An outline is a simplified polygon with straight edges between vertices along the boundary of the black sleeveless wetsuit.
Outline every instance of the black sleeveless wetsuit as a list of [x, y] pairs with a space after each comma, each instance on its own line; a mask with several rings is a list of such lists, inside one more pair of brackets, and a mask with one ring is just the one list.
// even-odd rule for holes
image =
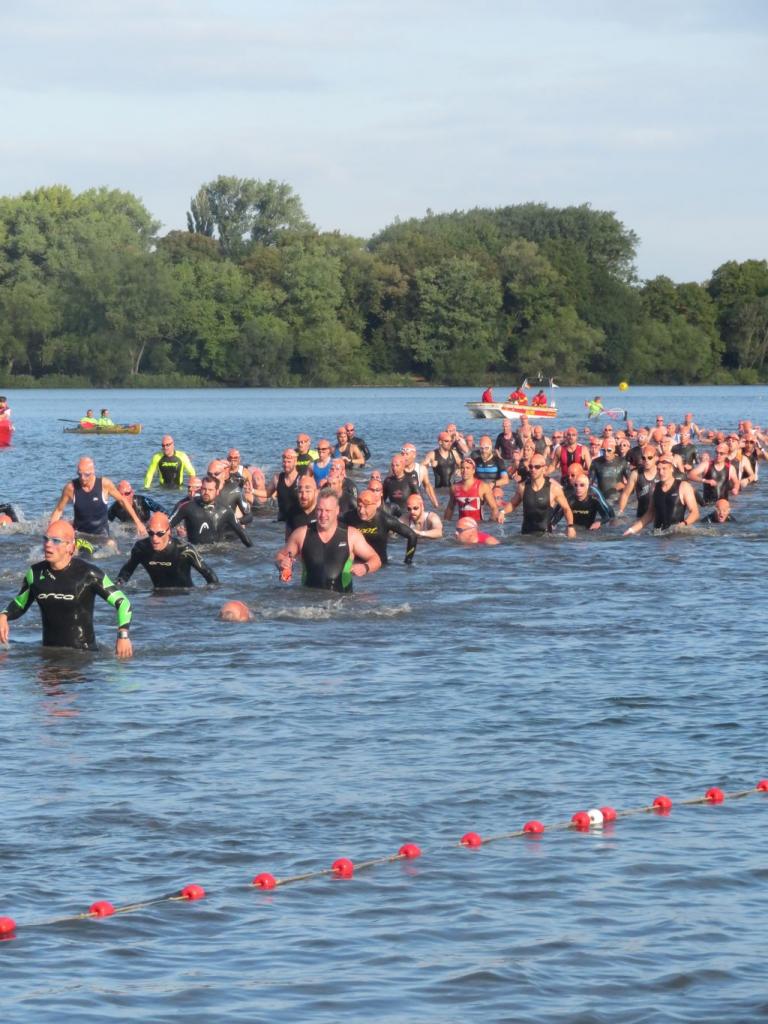
[[71, 481], [74, 487], [74, 497], [73, 506], [74, 510], [73, 523], [76, 532], [93, 536], [108, 536], [109, 532], [108, 523], [109, 506], [102, 496], [103, 479], [96, 476], [93, 488], [85, 492], [78, 477]]
[[550, 528], [552, 513], [550, 505], [550, 495], [551, 485], [549, 480], [546, 480], [539, 491], [534, 491], [530, 484], [526, 485], [522, 503], [523, 509], [523, 517], [521, 533], [526, 534], [547, 533]]
[[732, 487], [730, 477], [730, 463], [726, 461], [723, 467], [716, 469], [713, 462], [706, 474], [709, 478], [715, 480], [715, 485], [705, 483], [703, 487], [703, 499], [705, 504], [711, 504], [722, 498], [728, 498]]
[[650, 505], [651, 499], [655, 486], [658, 481], [658, 474], [649, 480], [643, 472], [638, 472], [635, 488], [635, 493], [637, 501], [636, 517], [641, 518], [646, 513]]
[[365, 539], [381, 558], [382, 565], [386, 565], [388, 561], [387, 549], [388, 535], [393, 532], [407, 539], [406, 552], [404, 560], [405, 564], [411, 564], [415, 553], [418, 536], [413, 529], [404, 524], [399, 520], [382, 509], [378, 509], [372, 520], [363, 520], [356, 509], [350, 511], [342, 518], [345, 525], [354, 527], [362, 533]]
[[575, 498], [569, 500], [569, 504], [572, 510], [574, 526], [578, 528], [587, 529], [591, 528], [602, 509], [601, 503], [595, 495], [588, 493], [586, 498], [580, 500]]
[[318, 533], [317, 523], [311, 523], [307, 529], [301, 551], [303, 565], [302, 582], [304, 586], [341, 593], [351, 593], [353, 577], [351, 571], [353, 560], [349, 548], [347, 527], [340, 525], [327, 543], [323, 543]]
[[681, 481], [676, 480], [667, 492], [663, 491], [659, 482], [654, 489], [652, 499], [655, 516], [654, 529], [667, 529], [673, 525], [679, 524], [685, 520], [687, 513], [686, 507], [679, 497], [679, 493]]
[[434, 484], [435, 488], [446, 488], [451, 486], [458, 467], [452, 448], [448, 456], [445, 456], [440, 448], [436, 448], [433, 452], [435, 460], [433, 467]]
[[215, 573], [203, 560], [193, 546], [177, 539], [171, 539], [162, 551], [153, 550], [150, 538], [142, 538], [134, 544], [129, 558], [119, 571], [117, 582], [120, 586], [130, 579], [138, 565], [142, 565], [146, 570], [155, 589], [172, 588], [187, 588], [193, 586], [191, 571], [194, 568], [203, 576], [207, 584], [218, 584], [218, 579]]
[[93, 611], [96, 594], [116, 609], [118, 627], [127, 628], [131, 620], [131, 606], [127, 598], [110, 579], [103, 570], [79, 557], [73, 557], [68, 566], [60, 570], [53, 570], [46, 560], [36, 563], [27, 571], [20, 592], [5, 609], [9, 622], [18, 619], [27, 611], [33, 601], [37, 601], [41, 612], [43, 632], [43, 645], [88, 650], [96, 648], [93, 620]]
[[399, 516], [403, 510], [408, 497], [412, 494], [420, 494], [419, 488], [412, 477], [406, 473], [399, 479], [393, 475], [387, 476], [383, 481], [383, 500], [387, 502], [393, 515]]
[[277, 522], [286, 522], [291, 514], [299, 510], [297, 491], [298, 480], [301, 474], [299, 473], [291, 485], [285, 484], [285, 472], [281, 471], [278, 475], [275, 493], [277, 500], [278, 509]]

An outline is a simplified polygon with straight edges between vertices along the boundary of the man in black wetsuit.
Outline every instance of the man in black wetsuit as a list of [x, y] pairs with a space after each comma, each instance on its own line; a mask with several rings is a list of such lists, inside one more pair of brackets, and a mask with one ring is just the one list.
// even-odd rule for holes
[[286, 522], [290, 514], [295, 513], [298, 509], [298, 502], [297, 487], [300, 476], [297, 466], [297, 452], [292, 448], [286, 448], [282, 454], [282, 471], [274, 475], [267, 489], [268, 497], [276, 497], [278, 511], [277, 518], [278, 522]]
[[214, 571], [206, 564], [193, 546], [178, 539], [172, 539], [169, 517], [164, 513], [156, 512], [151, 517], [147, 525], [148, 537], [135, 543], [129, 558], [119, 571], [117, 582], [120, 587], [129, 581], [138, 565], [142, 565], [147, 572], [155, 589], [188, 588], [193, 586], [191, 572], [193, 568], [200, 573], [208, 585], [217, 585], [219, 581]]
[[408, 565], [412, 563], [415, 553], [418, 536], [414, 530], [382, 509], [375, 494], [369, 490], [364, 490], [358, 496], [356, 510], [351, 510], [342, 516], [342, 522], [359, 530], [366, 540], [378, 555], [383, 566], [388, 563], [387, 546], [389, 533], [394, 532], [407, 539], [404, 563]]
[[529, 465], [531, 477], [529, 481], [521, 484], [513, 499], [504, 508], [500, 519], [503, 523], [504, 514], [512, 513], [518, 505], [523, 504], [523, 519], [521, 529], [522, 534], [543, 534], [551, 531], [552, 510], [557, 506], [561, 507], [566, 519], [566, 530], [568, 538], [573, 538], [575, 534], [574, 520], [561, 486], [554, 480], [545, 478], [546, 463], [543, 455], [535, 454]]
[[630, 473], [627, 461], [616, 454], [616, 443], [612, 436], [606, 438], [603, 447], [604, 454], [593, 459], [589, 471], [590, 478], [600, 492], [607, 503], [612, 505], [619, 500], [620, 494], [626, 485]]
[[447, 431], [442, 431], [438, 436], [438, 447], [427, 454], [423, 462], [424, 466], [433, 470], [435, 489], [449, 488], [458, 476], [461, 463], [461, 454], [454, 448], [451, 434]]
[[0, 504], [0, 515], [5, 515], [14, 523], [18, 523], [18, 517], [13, 507], [9, 502], [4, 504]]
[[100, 568], [74, 555], [76, 546], [75, 531], [70, 523], [60, 520], [49, 524], [44, 541], [44, 561], [33, 564], [26, 573], [20, 592], [0, 615], [0, 644], [7, 645], [9, 637], [9, 622], [22, 617], [34, 601], [38, 603], [42, 618], [44, 646], [90, 650], [96, 648], [93, 620], [94, 601], [97, 594], [115, 608], [118, 626], [115, 653], [118, 658], [131, 658], [132, 648], [128, 630], [131, 620], [131, 605], [126, 597]]
[[391, 472], [383, 481], [383, 499], [387, 503], [392, 514], [399, 517], [402, 513], [409, 495], [421, 493], [412, 476], [405, 474], [405, 461], [403, 455], [394, 455], [391, 460]]
[[[163, 506], [150, 497], [135, 493], [133, 488], [129, 481], [123, 480], [118, 483], [117, 488], [120, 494], [129, 501], [141, 522], [146, 524], [154, 512], [165, 512]], [[124, 505], [118, 502], [113, 502], [108, 511], [108, 519], [111, 523], [114, 519], [126, 524], [131, 518]]]
[[246, 547], [252, 547], [252, 542], [245, 530], [237, 520], [231, 508], [217, 501], [217, 482], [213, 477], [207, 476], [202, 479], [200, 495], [187, 502], [178, 509], [170, 519], [171, 527], [184, 526], [189, 542], [194, 545], [219, 541], [226, 539], [227, 530], [233, 532]]
[[129, 500], [119, 492], [112, 481], [105, 477], [97, 477], [93, 460], [87, 457], [79, 460], [77, 467], [77, 477], [67, 483], [51, 516], [51, 522], [59, 521], [67, 504], [72, 501], [74, 528], [78, 534], [108, 538], [108, 497], [112, 497], [123, 506], [128, 516], [135, 524], [139, 537], [146, 536], [146, 530]]
[[736, 522], [730, 511], [730, 504], [727, 499], [720, 499], [715, 503], [714, 510], [705, 517], [701, 522], [709, 524], [720, 524]]
[[654, 522], [654, 529], [666, 530], [673, 526], [690, 526], [698, 520], [700, 515], [693, 489], [687, 481], [674, 479], [675, 463], [670, 455], [663, 454], [658, 460], [659, 481], [655, 486], [649, 507], [645, 514], [641, 517], [625, 531], [625, 536], [639, 533], [649, 523]]
[[338, 519], [339, 506], [337, 496], [326, 492], [319, 496], [316, 509], [317, 521], [294, 531], [283, 548], [278, 553], [275, 560], [284, 581], [290, 580], [294, 560], [301, 558], [303, 567], [302, 584], [307, 587], [341, 593], [352, 592], [352, 577], [365, 575], [380, 568], [382, 562], [376, 552], [357, 529], [339, 524]]

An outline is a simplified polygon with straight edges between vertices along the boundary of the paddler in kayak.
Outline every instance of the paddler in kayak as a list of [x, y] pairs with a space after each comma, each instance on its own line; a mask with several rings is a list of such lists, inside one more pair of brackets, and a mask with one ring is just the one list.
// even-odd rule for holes
[[98, 427], [113, 427], [115, 425], [109, 414], [109, 410], [106, 408], [102, 408], [100, 414], [97, 424]]
[[92, 409], [88, 409], [85, 415], [79, 422], [80, 427], [84, 429], [92, 429], [96, 427], [98, 421]]
[[154, 454], [148, 467], [144, 480], [144, 489], [149, 488], [156, 471], [158, 474], [161, 486], [168, 488], [182, 488], [185, 473], [191, 477], [195, 476], [195, 470], [186, 453], [180, 450], [176, 451], [173, 437], [169, 435], [164, 435], [161, 440], [161, 451]]

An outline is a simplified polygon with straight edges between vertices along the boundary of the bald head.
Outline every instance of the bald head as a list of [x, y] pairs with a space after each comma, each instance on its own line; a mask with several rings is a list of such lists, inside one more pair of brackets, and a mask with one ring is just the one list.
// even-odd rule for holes
[[235, 600], [224, 603], [220, 611], [220, 619], [229, 622], [248, 622], [252, 617], [249, 608], [242, 602]]
[[46, 562], [54, 569], [63, 569], [70, 563], [75, 550], [75, 532], [71, 523], [64, 520], [58, 520], [49, 524], [43, 540], [43, 549]]

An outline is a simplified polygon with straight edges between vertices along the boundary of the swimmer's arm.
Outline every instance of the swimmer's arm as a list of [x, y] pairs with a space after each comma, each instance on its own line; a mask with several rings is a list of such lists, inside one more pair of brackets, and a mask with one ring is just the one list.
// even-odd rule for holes
[[404, 560], [405, 564], [411, 564], [415, 553], [418, 540], [418, 534], [411, 527], [392, 516], [388, 513], [384, 513], [383, 519], [385, 525], [388, 530], [406, 538], [407, 542], [406, 552]]
[[249, 536], [237, 519], [230, 508], [226, 517], [226, 522], [229, 524], [245, 547], [253, 547], [253, 542]]
[[362, 576], [377, 571], [381, 566], [381, 558], [365, 539], [358, 529], [349, 526], [348, 531], [348, 538], [351, 555], [357, 560], [350, 570], [356, 576]]
[[503, 521], [503, 509], [499, 510], [496, 501], [494, 497], [492, 488], [487, 484], [482, 484], [480, 490], [480, 496], [490, 508], [493, 519], [500, 522]]
[[115, 609], [117, 618], [117, 637], [115, 647], [115, 653], [118, 658], [125, 659], [132, 657], [133, 652], [128, 630], [132, 619], [130, 602], [126, 596], [111, 580], [106, 574], [95, 570], [93, 584], [93, 589]]
[[422, 466], [423, 471], [421, 484], [434, 508], [439, 508], [439, 502], [435, 491], [429, 479], [429, 475], [423, 463]]
[[0, 615], [0, 643], [6, 644], [8, 640], [8, 622], [16, 620], [26, 613], [31, 603], [31, 588], [34, 581], [34, 575], [31, 567], [26, 573], [19, 592]]
[[679, 494], [688, 511], [688, 514], [682, 523], [686, 526], [690, 526], [700, 519], [700, 513], [693, 489], [687, 482], [681, 482]]
[[307, 526], [297, 528], [291, 533], [284, 547], [279, 550], [275, 558], [275, 563], [280, 570], [290, 568], [292, 561], [299, 557], [306, 536]]
[[627, 485], [621, 492], [618, 505], [619, 514], [625, 511], [629, 498], [634, 491], [638, 480], [638, 471], [633, 469], [630, 474]]
[[452, 519], [453, 511], [455, 504], [455, 496], [452, 487], [451, 490], [443, 517], [444, 521], [447, 522]]
[[552, 489], [552, 498], [555, 504], [561, 508], [565, 517], [566, 523], [566, 532], [568, 536], [575, 536], [575, 530], [573, 513], [561, 486], [553, 481], [551, 485]]
[[365, 464], [365, 458], [357, 445], [354, 445], [350, 443], [349, 448], [350, 459], [352, 466], [359, 468], [363, 467]]
[[653, 521], [655, 514], [653, 503], [652, 502], [644, 515], [638, 519], [624, 532], [624, 536], [633, 535], [642, 532], [643, 529]]
[[268, 498], [272, 498], [276, 494], [279, 478], [279, 474], [275, 473], [272, 478], [266, 489], [266, 494]]
[[740, 487], [740, 483], [733, 465], [729, 465], [729, 477], [731, 484], [731, 493], [734, 497], [739, 495]]
[[517, 507], [519, 506], [523, 499], [525, 491], [525, 484], [521, 483], [519, 486], [517, 491], [513, 498], [505, 505], [503, 510], [505, 514], [512, 514]]
[[196, 548], [189, 544], [183, 551], [183, 555], [190, 563], [193, 568], [202, 575], [208, 585], [219, 585], [219, 580], [215, 572], [207, 564], [202, 558]]
[[118, 572], [117, 581], [117, 585], [120, 586], [129, 581], [136, 569], [140, 563], [138, 545], [134, 545], [128, 560], [124, 564]]
[[437, 514], [431, 512], [427, 514], [426, 522], [426, 529], [419, 531], [419, 536], [429, 539], [440, 539], [443, 535], [443, 528], [442, 521]]
[[143, 484], [144, 488], [148, 488], [151, 486], [152, 480], [162, 457], [162, 452], [157, 452], [152, 458], [146, 472]]
[[107, 478], [102, 479], [103, 490], [121, 504], [125, 509], [134, 523], [139, 537], [147, 537], [146, 529], [134, 509], [132, 500], [119, 492], [119, 491], [112, 481]]
[[60, 498], [52, 513], [49, 521], [54, 522], [60, 519], [68, 503], [74, 500], [74, 487], [71, 481], [64, 486]]

